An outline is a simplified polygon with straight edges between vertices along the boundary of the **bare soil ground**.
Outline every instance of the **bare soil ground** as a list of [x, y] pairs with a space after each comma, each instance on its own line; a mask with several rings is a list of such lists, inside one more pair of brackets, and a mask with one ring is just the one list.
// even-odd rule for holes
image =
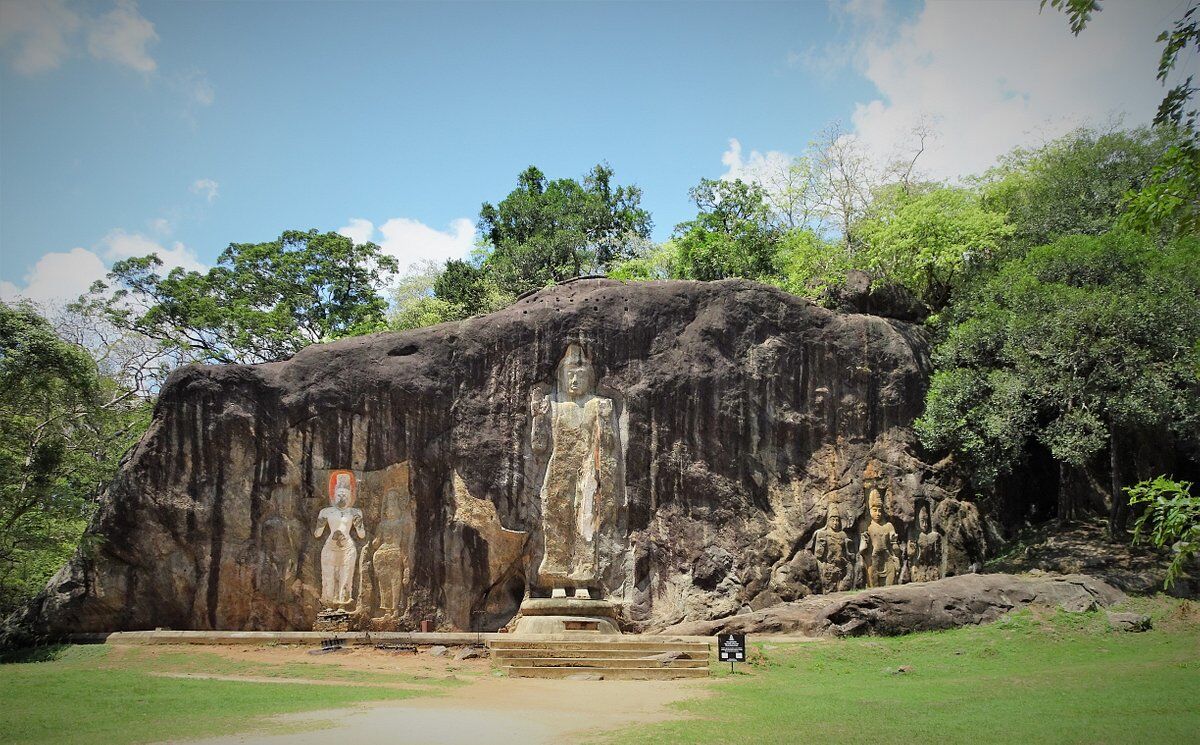
[[[493, 743], [497, 745], [577, 742], [606, 731], [632, 725], [682, 718], [687, 715], [669, 705], [677, 701], [707, 696], [711, 681], [584, 681], [511, 678], [496, 676], [488, 659], [453, 660], [454, 648], [443, 657], [362, 647], [329, 654], [310, 655], [311, 647], [277, 647], [198, 645], [183, 651], [213, 653], [240, 663], [335, 665], [350, 670], [435, 680], [459, 680], [461, 684], [435, 688], [419, 686], [431, 694], [398, 702], [275, 717], [259, 730], [189, 743], [207, 745], [230, 745], [234, 743], [293, 744], [343, 742], [361, 745], [376, 743], [437, 745]], [[316, 675], [280, 678], [237, 673], [232, 675], [195, 672], [162, 674], [271, 684], [305, 682], [315, 685], [347, 683]], [[163, 655], [182, 651], [180, 646], [137, 648], [138, 652]], [[358, 684], [413, 688], [413, 681], [381, 681]]]

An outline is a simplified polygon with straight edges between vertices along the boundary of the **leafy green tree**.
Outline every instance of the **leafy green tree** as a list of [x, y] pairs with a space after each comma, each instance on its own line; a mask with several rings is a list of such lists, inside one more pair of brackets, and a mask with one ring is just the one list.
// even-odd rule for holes
[[[994, 275], [965, 294], [947, 311], [945, 339], [934, 352], [935, 366], [925, 412], [915, 425], [927, 447], [952, 453], [973, 472], [976, 485], [987, 485], [1022, 461], [1035, 441], [1043, 444], [1064, 469], [1083, 468], [1108, 450], [1113, 499], [1109, 527], [1115, 537], [1123, 533], [1127, 505], [1120, 497], [1130, 442], [1145, 435], [1168, 431], [1177, 441], [1195, 447], [1200, 427], [1200, 240], [1179, 240], [1160, 250], [1149, 238], [1133, 233], [1114, 233], [1099, 237], [1071, 236], [1004, 263]], [[1068, 490], [1060, 488], [1059, 518], [1070, 519], [1074, 508]]]
[[852, 268], [852, 261], [843, 245], [823, 238], [813, 230], [801, 228], [785, 232], [780, 239], [777, 260], [778, 276], [770, 282], [791, 293], [817, 300], [822, 299], [830, 289], [844, 283], [848, 270]]
[[497, 285], [517, 294], [589, 272], [601, 270], [612, 262], [628, 257], [627, 247], [632, 237], [648, 238], [651, 228], [650, 214], [640, 206], [642, 192], [637, 186], [614, 186], [612, 168], [598, 164], [581, 182], [571, 179], [550, 180], [533, 165], [519, 175], [517, 188], [497, 204], [484, 203], [481, 207], [479, 224], [488, 252], [481, 268], [491, 275]]
[[1170, 139], [1165, 132], [1142, 128], [1128, 131], [1099, 132], [1081, 128], [1040, 147], [1015, 149], [977, 180], [985, 209], [1006, 215], [1013, 229], [1011, 254], [1016, 255], [1034, 246], [1043, 245], [1065, 235], [1099, 235], [1112, 229], [1123, 212], [1128, 193], [1146, 184], [1156, 164], [1169, 147]]
[[677, 247], [673, 239], [660, 244], [656, 244], [648, 240], [634, 243], [633, 255], [628, 258], [613, 262], [607, 273], [607, 277], [627, 281], [640, 281], [663, 280], [680, 278], [676, 268]]
[[[1190, 106], [1197, 90], [1193, 83], [1194, 77], [1189, 75], [1166, 91], [1154, 119], [1154, 124], [1164, 128], [1172, 134], [1174, 141], [1141, 187], [1129, 192], [1126, 212], [1122, 219], [1123, 225], [1155, 235], [1194, 235], [1200, 232], [1200, 133], [1197, 129], [1198, 111]], [[1185, 53], [1200, 54], [1200, 17], [1197, 13], [1200, 3], [1191, 0], [1179, 18], [1156, 39], [1163, 44], [1156, 77], [1164, 88]], [[1041, 7], [1050, 6], [1067, 14], [1072, 34], [1080, 34], [1102, 8], [1099, 0], [1042, 0]]]
[[114, 474], [120, 458], [144, 431], [149, 419], [149, 403], [137, 391], [99, 373], [96, 363], [82, 347], [64, 341], [32, 306], [0, 304], [0, 616], [7, 614], [35, 594], [73, 551], [94, 509], [94, 499]]
[[1158, 548], [1172, 547], [1176, 553], [1168, 567], [1163, 587], [1168, 590], [1200, 552], [1200, 497], [1192, 495], [1193, 483], [1168, 479], [1165, 475], [1146, 480], [1126, 489], [1130, 506], [1143, 508], [1134, 525], [1133, 536], [1134, 543], [1146, 539]]
[[763, 187], [741, 181], [703, 179], [688, 193], [700, 212], [696, 218], [677, 226], [675, 244], [677, 252], [675, 270], [683, 278], [702, 280], [716, 280], [737, 277], [760, 279], [772, 277], [777, 273], [777, 260], [779, 231], [772, 225]]
[[985, 210], [971, 193], [961, 189], [937, 188], [926, 193], [913, 195], [898, 189], [877, 199], [868, 216], [855, 226], [854, 231], [861, 244], [854, 261], [878, 276], [908, 288], [931, 308], [939, 309], [949, 302], [953, 291], [973, 268], [984, 266], [1011, 230], [1002, 215]]
[[[108, 278], [118, 286], [107, 303], [109, 318], [120, 328], [131, 329], [157, 341], [181, 359], [225, 363], [255, 363], [285, 359], [309, 344], [383, 329], [387, 305], [380, 293], [385, 276], [397, 270], [397, 263], [373, 243], [356, 244], [342, 234], [288, 231], [272, 242], [232, 244], [220, 255], [217, 265], [205, 273], [175, 269], [164, 278], [156, 272], [162, 262], [154, 255], [116, 262]], [[102, 285], [94, 289], [102, 295], [108, 288]]]
[[487, 273], [483, 270], [466, 261], [456, 259], [447, 261], [442, 271], [433, 283], [433, 294], [439, 299], [458, 306], [466, 315], [475, 314], [486, 307], [489, 293], [489, 283]]

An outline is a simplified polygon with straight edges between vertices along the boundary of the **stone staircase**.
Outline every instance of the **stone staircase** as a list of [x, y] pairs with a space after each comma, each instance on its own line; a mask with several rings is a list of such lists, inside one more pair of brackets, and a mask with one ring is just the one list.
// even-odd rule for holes
[[544, 639], [525, 637], [489, 640], [488, 645], [494, 665], [512, 677], [551, 678], [566, 678], [574, 676], [598, 676], [604, 679], [664, 679], [709, 677], [709, 661], [712, 657], [711, 642], [706, 640], [605, 635], [593, 637]]

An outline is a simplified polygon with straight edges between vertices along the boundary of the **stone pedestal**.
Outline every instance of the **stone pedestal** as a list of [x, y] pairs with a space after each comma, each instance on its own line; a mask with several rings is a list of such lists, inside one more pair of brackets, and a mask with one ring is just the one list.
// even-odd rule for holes
[[313, 631], [330, 632], [348, 632], [353, 630], [353, 615], [350, 611], [342, 609], [326, 609], [318, 612], [316, 619], [313, 626]]
[[528, 598], [521, 605], [513, 632], [516, 635], [620, 635], [617, 605], [607, 601], [577, 598]]

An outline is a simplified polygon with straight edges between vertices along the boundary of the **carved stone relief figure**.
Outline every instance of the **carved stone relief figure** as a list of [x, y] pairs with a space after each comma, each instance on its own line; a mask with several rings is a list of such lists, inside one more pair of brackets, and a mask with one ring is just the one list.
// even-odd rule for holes
[[322, 586], [321, 601], [327, 608], [344, 607], [352, 602], [353, 580], [358, 551], [352, 533], [362, 540], [366, 538], [362, 511], [352, 506], [355, 499], [355, 483], [353, 474], [348, 471], [334, 471], [330, 477], [330, 495], [332, 504], [319, 512], [317, 524], [313, 531], [313, 537], [320, 538], [328, 528], [329, 535], [321, 551], [321, 562]]
[[837, 503], [831, 503], [828, 508], [826, 525], [816, 531], [812, 541], [811, 548], [819, 566], [822, 588], [822, 592], [827, 593], [850, 589], [850, 585], [853, 578], [850, 572], [853, 554], [851, 540], [843, 528], [841, 511]]
[[872, 588], [897, 584], [900, 567], [900, 551], [898, 535], [891, 523], [885, 519], [883, 499], [877, 488], [872, 488], [868, 497], [868, 503], [871, 521], [867, 529], [863, 532], [861, 549], [864, 559], [867, 586]]
[[264, 560], [270, 563], [274, 579], [280, 583], [285, 590], [290, 588], [292, 584], [298, 577], [298, 557], [303, 528], [302, 524], [293, 517], [294, 495], [291, 490], [282, 490], [266, 501], [265, 509], [267, 516], [262, 520], [261, 533], [261, 546]]
[[372, 561], [379, 591], [379, 609], [385, 616], [396, 617], [402, 614], [405, 608], [406, 593], [409, 585], [411, 567], [410, 553], [415, 541], [415, 527], [410, 515], [406, 515], [401, 507], [400, 492], [394, 489], [386, 493], [383, 505], [383, 518], [379, 525], [372, 543]]
[[538, 584], [551, 589], [553, 597], [564, 597], [568, 588], [574, 588], [575, 597], [590, 598], [589, 588], [596, 587], [599, 570], [598, 539], [603, 528], [613, 520], [618, 503], [618, 449], [613, 400], [595, 394], [596, 382], [594, 368], [579, 344], [571, 343], [557, 368], [557, 386], [552, 391], [543, 386], [534, 389], [531, 402], [532, 425], [531, 444], [536, 453], [551, 452], [540, 494], [545, 549], [538, 573]]
[[928, 504], [921, 503], [918, 512], [918, 523], [919, 533], [915, 541], [910, 541], [910, 580], [914, 582], [923, 582], [941, 579], [942, 547], [942, 535], [932, 528]]

